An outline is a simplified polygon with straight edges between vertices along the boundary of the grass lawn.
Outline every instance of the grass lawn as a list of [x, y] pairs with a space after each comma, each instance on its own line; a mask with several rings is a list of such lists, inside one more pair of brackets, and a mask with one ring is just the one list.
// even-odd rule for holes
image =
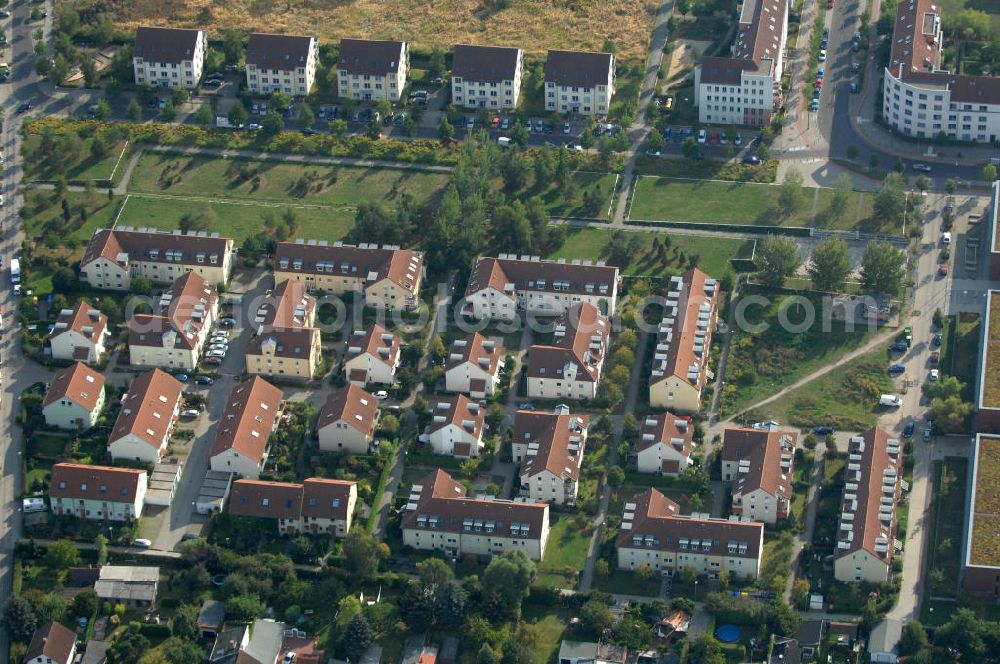
[[955, 316], [945, 318], [940, 368], [942, 373], [956, 377], [965, 385], [962, 396], [965, 401], [973, 401], [979, 359], [980, 315], [972, 312], [961, 312]]
[[538, 575], [536, 581], [537, 585], [567, 588], [575, 587], [578, 573], [582, 571], [585, 565], [592, 530], [589, 526], [581, 530], [573, 517], [565, 516], [557, 516], [550, 526], [549, 538], [544, 559], [538, 568]]
[[224, 159], [146, 152], [140, 158], [129, 184], [129, 192], [161, 193], [276, 202], [356, 207], [359, 202], [381, 202], [391, 206], [405, 194], [410, 194], [421, 200], [440, 190], [448, 182], [448, 174], [419, 170], [310, 165], [258, 160]]
[[[753, 241], [742, 239], [673, 234], [639, 231], [621, 231], [625, 237], [640, 237], [643, 252], [632, 257], [632, 261], [626, 266], [620, 266], [624, 275], [635, 276], [655, 276], [663, 278], [679, 274], [686, 270], [692, 257], [699, 257], [698, 267], [713, 277], [720, 278], [731, 270], [730, 259], [736, 257], [749, 256]], [[596, 260], [606, 258], [615, 234], [613, 230], [600, 228], [570, 228], [564, 245], [548, 258], [574, 258]], [[652, 246], [652, 241], [657, 238], [670, 240], [670, 249], [666, 250], [663, 260]]]
[[791, 571], [791, 560], [793, 541], [791, 534], [786, 532], [779, 536], [765, 542], [761, 565], [761, 571], [754, 585], [760, 588], [772, 591], [777, 593], [784, 589], [787, 578]]
[[27, 153], [32, 154], [34, 158], [25, 160], [24, 181], [53, 179], [58, 174], [63, 176], [67, 181], [80, 180], [109, 180], [114, 173], [116, 180], [122, 174], [129, 154], [121, 155], [126, 148], [126, 141], [121, 141], [108, 147], [106, 154], [98, 160], [90, 154], [92, 137], [82, 138], [82, 158], [65, 169], [65, 164], [58, 162], [62, 155], [35, 155], [33, 149], [42, 142], [40, 134], [28, 134], [24, 140]]
[[618, 176], [613, 173], [607, 173], [583, 171], [574, 171], [572, 176], [576, 189], [576, 199], [574, 203], [568, 204], [559, 192], [557, 187], [553, 187], [540, 195], [550, 216], [563, 217], [588, 217], [582, 206], [583, 193], [596, 188], [600, 192], [603, 203], [599, 212], [593, 217], [600, 219], [609, 219], [612, 200], [612, 195]]
[[534, 627], [534, 631], [539, 638], [536, 648], [535, 657], [536, 664], [547, 664], [555, 659], [568, 622], [574, 616], [569, 611], [540, 606], [530, 602], [530, 596], [523, 606], [523, 620]]
[[887, 362], [884, 350], [880, 349], [855, 359], [841, 368], [818, 378], [792, 392], [782, 399], [768, 404], [755, 412], [755, 416], [770, 419], [800, 427], [831, 426], [838, 430], [862, 430], [875, 426], [879, 413], [877, 403], [879, 394], [893, 392], [893, 382], [887, 374]]
[[[643, 177], [637, 181], [629, 213], [631, 219], [747, 225], [803, 227], [814, 225], [813, 210], [814, 197], [820, 196], [816, 209], [818, 217], [825, 210], [834, 191], [804, 186], [804, 201], [799, 210], [788, 216], [782, 216], [778, 211], [778, 201], [781, 190], [780, 186], [741, 182], [699, 181], [676, 180], [667, 178]], [[870, 200], [867, 206], [858, 202], [865, 195], [855, 191], [844, 220], [835, 224], [821, 223], [825, 227], [852, 229], [865, 216], [859, 216], [858, 211], [870, 210]]]
[[216, 200], [190, 200], [167, 197], [148, 197], [141, 195], [129, 195], [118, 222], [118, 226], [153, 227], [169, 231], [178, 228], [181, 217], [189, 213], [202, 220], [206, 229], [234, 238], [239, 246], [249, 235], [262, 231], [264, 214], [268, 212], [279, 219], [288, 208], [295, 212], [298, 223], [296, 237], [334, 241], [344, 237], [354, 224], [355, 211], [341, 208], [313, 207], [301, 207], [294, 205], [257, 204], [253, 202]]
[[[837, 360], [840, 356], [862, 344], [874, 332], [864, 327], [849, 331], [837, 321], [824, 321], [818, 313], [813, 324], [805, 330], [783, 328], [779, 321], [779, 313], [783, 312], [789, 322], [794, 325], [804, 320], [797, 304], [787, 296], [770, 296], [767, 306], [749, 306], [745, 312], [745, 326], [737, 321], [728, 361], [726, 383], [722, 397], [722, 412], [727, 415], [732, 415], [773, 394], [819, 368]], [[749, 331], [750, 326], [766, 323], [766, 329], [758, 332]], [[821, 303], [814, 301], [815, 311], [822, 312]]]
[[612, 560], [610, 566], [610, 574], [606, 577], [595, 576], [593, 584], [594, 589], [610, 593], [654, 597], [659, 595], [661, 588], [661, 580], [658, 576], [651, 581], [644, 580], [638, 573], [617, 569], [616, 561]]
[[968, 460], [962, 458], [948, 458], [934, 463], [932, 516], [931, 521], [931, 540], [928, 549], [927, 571], [937, 577], [936, 569], [943, 575], [935, 581], [929, 576], [925, 597], [957, 596], [959, 588], [958, 584], [961, 562], [961, 555], [966, 493]]

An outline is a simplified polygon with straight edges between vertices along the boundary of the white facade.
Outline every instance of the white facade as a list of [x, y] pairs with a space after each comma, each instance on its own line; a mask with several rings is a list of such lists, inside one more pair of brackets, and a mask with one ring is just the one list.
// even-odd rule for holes
[[[458, 51], [462, 49], [462, 57], [468, 60], [468, 73], [464, 74], [459, 65], [454, 65], [451, 80], [452, 101], [454, 105], [471, 109], [480, 108], [495, 110], [508, 110], [517, 108], [522, 80], [523, 62], [523, 51], [519, 49], [497, 49], [489, 47], [457, 45], [455, 59], [459, 58]], [[494, 67], [488, 61], [493, 57], [506, 58], [513, 55], [515, 63], [512, 74], [506, 73], [506, 62]], [[502, 65], [505, 74], [494, 76], [488, 76], [498, 71]]]
[[489, 287], [466, 295], [467, 305], [472, 316], [479, 320], [491, 320], [512, 321], [516, 319], [521, 311], [543, 316], [560, 316], [570, 307], [579, 302], [587, 302], [595, 306], [605, 316], [612, 314], [617, 308], [617, 284], [610, 284], [606, 288], [594, 287], [593, 292], [557, 293], [528, 289], [513, 291], [508, 293]]
[[347, 452], [353, 454], [367, 454], [370, 449], [372, 438], [347, 422], [341, 419], [325, 425], [317, 430], [319, 450], [331, 452]]
[[[615, 58], [613, 54], [578, 53], [550, 51], [547, 62], [544, 85], [545, 107], [547, 111], [565, 114], [592, 115], [607, 115], [615, 89]], [[595, 71], [595, 61], [607, 61], [607, 71]], [[562, 75], [570, 71], [568, 80]]]
[[696, 102], [699, 110], [699, 121], [706, 124], [723, 125], [741, 125], [762, 126], [768, 124], [774, 115], [775, 108], [780, 99], [780, 78], [774, 78], [769, 69], [764, 71], [744, 70], [740, 72], [739, 81], [721, 82], [713, 80], [707, 81], [702, 80], [703, 68], [699, 66], [695, 71]]
[[[308, 95], [314, 83], [318, 58], [318, 40], [314, 37], [290, 37], [283, 35], [260, 35], [266, 42], [259, 47], [264, 51], [275, 50], [270, 48], [267, 42], [281, 42], [285, 40], [295, 39], [308, 40], [307, 55], [304, 62], [281, 61], [278, 57], [270, 57], [272, 66], [268, 67], [264, 62], [259, 63], [251, 62], [248, 54], [248, 61], [246, 67], [246, 77], [247, 85], [253, 95], [267, 95], [278, 91], [291, 96], [304, 96]], [[251, 38], [251, 49], [258, 35], [254, 34]], [[281, 50], [280, 44], [276, 49]]]
[[486, 556], [499, 555], [506, 551], [515, 549], [523, 551], [531, 560], [540, 561], [543, 557], [549, 529], [547, 515], [541, 538], [523, 538], [506, 536], [484, 532], [448, 532], [417, 528], [403, 528], [403, 544], [419, 550], [440, 550], [448, 552], [455, 552], [461, 555], [477, 555]]
[[[149, 58], [137, 56], [132, 59], [136, 84], [175, 89], [194, 89], [199, 83], [202, 76], [207, 43], [204, 31], [198, 30], [193, 53], [186, 54], [181, 58], [170, 58], [171, 61], [164, 61], [169, 51], [159, 48], [158, 52], [165, 54], [163, 58], [154, 55]], [[175, 31], [156, 27], [155, 31], [169, 33]], [[141, 28], [136, 42], [142, 39], [142, 30], [149, 30]], [[152, 37], [157, 42], [162, 41], [163, 37]], [[179, 36], [189, 31], [176, 31]]]
[[[350, 382], [360, 387], [364, 387], [370, 384], [391, 385], [394, 381], [394, 377], [398, 364], [398, 355], [393, 363], [388, 363], [379, 357], [366, 352], [345, 361], [344, 365], [346, 374]], [[355, 372], [364, 372], [365, 380], [357, 380]]]
[[[79, 330], [67, 327], [61, 329], [58, 322], [49, 339], [53, 359], [63, 361], [78, 360], [89, 363], [95, 363], [100, 361], [106, 351], [106, 344], [111, 335], [107, 329], [106, 324], [101, 322], [101, 314], [94, 308], [95, 316], [88, 320]], [[78, 349], [86, 349], [86, 357], [77, 357]], [[60, 313], [61, 318], [74, 310], [69, 310]], [[100, 334], [95, 332], [100, 328]]]
[[[404, 42], [385, 47], [381, 43], [364, 40], [342, 40], [340, 59], [338, 66], [338, 95], [345, 98], [368, 101], [386, 100], [392, 102], [399, 101], [405, 87], [409, 64], [408, 44]], [[351, 61], [345, 54], [357, 51], [361, 56], [360, 60], [366, 60], [368, 64], [378, 62], [375, 67], [367, 67], [365, 63]], [[394, 50], [391, 56], [386, 56], [385, 51], [390, 47]], [[355, 43], [348, 51], [347, 41]]]
[[[483, 448], [483, 444], [480, 430], [479, 435], [453, 422], [428, 433], [429, 442], [435, 454], [440, 455], [467, 457], [477, 457]], [[470, 445], [470, 451], [469, 455], [456, 454], [455, 445], [463, 443]]]
[[112, 500], [110, 496], [96, 496], [91, 499], [65, 499], [58, 497], [50, 497], [50, 503], [53, 514], [75, 516], [82, 519], [93, 520], [104, 520], [124, 522], [131, 522], [141, 517], [145, 497], [147, 490], [147, 477], [144, 472], [139, 478], [134, 501], [120, 501]]
[[[504, 363], [498, 362], [496, 372], [492, 374], [481, 366], [479, 362], [470, 360], [446, 370], [445, 375], [446, 390], [449, 392], [466, 393], [475, 398], [484, 398], [493, 394], [499, 385], [499, 373]], [[473, 389], [473, 381], [478, 385], [482, 385], [482, 389]]]
[[242, 454], [238, 450], [230, 448], [210, 457], [210, 470], [219, 472], [234, 473], [243, 478], [256, 480], [260, 478], [260, 471], [264, 466], [268, 457], [268, 452], [266, 448], [259, 462]]
[[640, 473], [659, 473], [663, 471], [665, 461], [668, 465], [674, 461], [677, 465], [677, 474], [683, 472], [690, 464], [690, 457], [681, 449], [662, 440], [644, 449], [640, 450], [637, 454], [637, 468]]
[[44, 406], [42, 410], [47, 426], [74, 431], [87, 429], [95, 426], [100, 414], [103, 410], [105, 402], [105, 392], [103, 388], [99, 390], [95, 407], [90, 411], [69, 397], [65, 396]]
[[598, 382], [590, 380], [589, 375], [582, 371], [577, 372], [575, 363], [567, 363], [565, 375], [558, 377], [554, 376], [550, 378], [534, 377], [529, 377], [527, 381], [527, 392], [529, 398], [538, 399], [551, 399], [584, 400], [596, 398]]
[[[986, 77], [960, 77], [943, 74], [935, 74], [898, 78], [886, 67], [883, 91], [883, 118], [894, 129], [909, 136], [931, 139], [943, 134], [954, 140], [982, 143], [994, 143], [1000, 139], [1000, 80], [991, 79], [998, 94], [972, 98], [963, 93], [969, 88], [986, 87]], [[972, 79], [977, 79], [976, 83], [970, 85]]]
[[[109, 444], [109, 450], [113, 460], [132, 460], [152, 464], [158, 463], [165, 454], [171, 433], [167, 432], [158, 448], [153, 446], [134, 433], [130, 433]], [[175, 419], [179, 411], [175, 411], [174, 415]]]

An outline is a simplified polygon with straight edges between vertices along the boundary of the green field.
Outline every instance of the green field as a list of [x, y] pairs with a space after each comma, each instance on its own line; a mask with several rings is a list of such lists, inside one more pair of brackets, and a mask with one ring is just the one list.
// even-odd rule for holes
[[[678, 180], [668, 178], [642, 177], [636, 182], [629, 212], [629, 219], [745, 225], [804, 227], [815, 225], [832, 228], [852, 229], [871, 214], [870, 194], [855, 191], [848, 207], [849, 212], [839, 223], [828, 223], [823, 213], [828, 207], [834, 190], [804, 186], [804, 202], [797, 212], [784, 217], [777, 209], [781, 186], [740, 182]], [[816, 219], [812, 216], [815, 201]]]
[[884, 349], [881, 348], [853, 360], [842, 367], [806, 384], [782, 398], [754, 411], [754, 418], [771, 419], [799, 427], [832, 426], [837, 430], [853, 431], [866, 429], [875, 425], [880, 414], [877, 404], [879, 394], [894, 392], [893, 380], [889, 378], [887, 371], [888, 363]]
[[442, 189], [449, 179], [448, 174], [417, 169], [364, 168], [332, 165], [309, 165], [272, 161], [225, 159], [147, 152], [142, 155], [133, 173], [129, 186], [129, 192], [161, 193], [218, 198], [237, 198], [241, 200], [354, 207], [361, 202], [381, 202], [391, 206], [404, 195], [414, 196], [418, 200], [424, 200]]
[[109, 146], [105, 155], [99, 159], [93, 157], [90, 152], [92, 141], [90, 137], [82, 139], [82, 147], [81, 158], [73, 161], [67, 168], [62, 153], [44, 154], [38, 149], [42, 138], [37, 134], [28, 134], [24, 140], [26, 157], [24, 161], [24, 181], [53, 179], [58, 173], [68, 181], [87, 180], [109, 180], [114, 173], [116, 181], [120, 176], [128, 159], [128, 154], [121, 156], [126, 147], [126, 141], [121, 141]]
[[605, 220], [609, 218], [613, 192], [618, 176], [613, 173], [607, 173], [583, 171], [572, 172], [572, 176], [577, 194], [573, 203], [569, 204], [555, 186], [540, 194], [549, 216], [564, 217], [587, 217], [592, 216], [583, 210], [582, 199], [584, 192], [596, 188], [601, 194], [602, 205], [600, 211], [592, 217]]
[[118, 226], [153, 227], [163, 230], [173, 230], [178, 228], [181, 217], [189, 214], [202, 221], [207, 230], [233, 237], [239, 245], [249, 236], [262, 230], [264, 214], [269, 212], [279, 218], [288, 208], [294, 211], [298, 225], [295, 237], [335, 241], [342, 238], [354, 224], [355, 212], [341, 208], [303, 207], [292, 205], [242, 203], [236, 200], [230, 201], [215, 199], [179, 199], [171, 197], [147, 197], [143, 195], [129, 195], [118, 222]]
[[[620, 266], [624, 275], [666, 277], [682, 273], [689, 268], [692, 257], [698, 256], [698, 267], [713, 277], [720, 278], [731, 269], [730, 258], [748, 256], [753, 241], [734, 238], [715, 237], [662, 233], [643, 231], [623, 231], [626, 237], [640, 237], [642, 252], [632, 256], [632, 261], [628, 265]], [[574, 258], [595, 260], [607, 258], [614, 232], [609, 229], [597, 228], [570, 228], [565, 244], [548, 258]], [[658, 238], [662, 241], [666, 237], [670, 237], [670, 249], [665, 252], [663, 260], [652, 246], [653, 239]]]
[[538, 574], [535, 582], [539, 585], [566, 588], [574, 588], [576, 584], [577, 574], [585, 568], [591, 533], [591, 528], [580, 529], [574, 518], [562, 515], [550, 524], [550, 531], [544, 558], [538, 568]]

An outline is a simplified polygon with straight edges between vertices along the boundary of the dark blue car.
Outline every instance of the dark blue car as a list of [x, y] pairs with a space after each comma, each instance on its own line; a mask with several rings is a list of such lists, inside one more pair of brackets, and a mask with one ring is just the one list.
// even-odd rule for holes
[[914, 423], [910, 422], [905, 427], [903, 431], [902, 436], [907, 438], [912, 437], [915, 429]]
[[934, 335], [933, 340], [932, 342], [934, 347], [940, 347], [942, 344], [943, 339], [942, 334], [939, 333]]
[[904, 352], [908, 350], [908, 346], [906, 342], [900, 341], [892, 344], [889, 348], [889, 352]]
[[812, 429], [813, 433], [817, 435], [821, 435], [825, 436], [833, 433], [833, 427], [829, 426], [817, 426]]

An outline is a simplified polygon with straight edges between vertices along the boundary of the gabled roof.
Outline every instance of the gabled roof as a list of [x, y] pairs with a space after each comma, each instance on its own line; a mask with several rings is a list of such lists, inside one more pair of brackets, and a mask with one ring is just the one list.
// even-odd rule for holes
[[560, 86], [570, 86], [590, 88], [600, 85], [611, 85], [611, 69], [615, 57], [609, 53], [578, 51], [549, 50], [544, 70], [544, 79], [546, 83], [552, 82]]
[[904, 76], [908, 81], [910, 72], [930, 72], [939, 69], [942, 44], [939, 39], [942, 9], [940, 0], [906, 0], [898, 3], [894, 22], [888, 68], [896, 76]]
[[558, 292], [562, 295], [612, 295], [616, 291], [619, 278], [618, 268], [588, 261], [577, 261], [565, 262], [546, 260], [526, 256], [518, 257], [502, 255], [498, 258], [486, 257], [478, 258], [470, 276], [466, 292], [467, 297], [490, 287], [513, 298], [516, 291]]
[[370, 438], [375, 430], [378, 418], [378, 400], [371, 394], [362, 388], [349, 383], [345, 387], [331, 393], [319, 413], [317, 424], [317, 431], [340, 420]]
[[407, 529], [424, 529], [445, 532], [461, 533], [467, 519], [470, 526], [478, 521], [481, 527], [493, 527], [498, 537], [514, 537], [539, 540], [548, 522], [548, 504], [514, 501], [467, 498], [465, 488], [444, 471], [436, 469], [411, 487], [410, 501], [402, 518], [402, 528]]
[[[792, 494], [791, 461], [798, 433], [747, 428], [726, 428], [723, 433], [722, 462], [733, 462], [745, 467], [746, 471], [739, 471], [736, 478], [737, 483], [733, 490], [735, 494], [747, 494], [760, 489], [773, 496], [783, 496], [790, 499]], [[782, 469], [782, 456], [788, 460], [788, 472]]]
[[640, 434], [640, 438], [636, 445], [637, 452], [641, 452], [661, 443], [670, 446], [683, 456], [689, 457], [691, 453], [693, 434], [693, 428], [687, 419], [681, 417], [668, 412], [656, 414], [649, 414], [644, 417]]
[[752, 60], [728, 57], [704, 57], [700, 64], [701, 69], [700, 82], [721, 85], [737, 86], [741, 84], [743, 72], [755, 73], [761, 70], [761, 66]]
[[77, 362], [70, 366], [62, 369], [55, 373], [46, 393], [42, 404], [43, 408], [62, 399], [70, 400], [88, 412], [93, 412], [102, 396], [105, 384], [105, 377], [81, 362]]
[[430, 403], [432, 420], [427, 427], [427, 434], [433, 433], [450, 425], [458, 427], [477, 439], [481, 438], [485, 419], [485, 408], [480, 407], [480, 405], [463, 394], [430, 398]]
[[76, 636], [73, 631], [56, 622], [50, 622], [35, 630], [25, 654], [25, 663], [40, 657], [47, 658], [55, 664], [68, 664], [76, 642]]
[[222, 265], [226, 254], [232, 247], [232, 238], [191, 231], [187, 233], [158, 231], [139, 231], [115, 229], [98, 229], [92, 237], [81, 261], [81, 268], [102, 257], [124, 267], [131, 261], [135, 261], [179, 265]]
[[400, 343], [397, 337], [389, 332], [379, 324], [375, 323], [367, 331], [356, 330], [347, 342], [347, 362], [363, 354], [368, 354], [390, 366], [395, 365], [400, 352]]
[[161, 27], [143, 27], [137, 29], [133, 51], [134, 57], [140, 57], [149, 62], [180, 64], [185, 61], [192, 61], [197, 44], [199, 35], [202, 31], [194, 29], [171, 28]]
[[527, 377], [554, 379], [558, 380], [566, 374], [569, 366], [576, 364], [576, 380], [596, 382], [598, 378], [611, 327], [608, 320], [601, 315], [596, 307], [588, 302], [579, 302], [568, 309], [557, 325], [556, 337], [551, 345], [534, 345], [530, 347], [527, 368]]
[[258, 307], [258, 311], [264, 310], [263, 315], [264, 319], [260, 325], [264, 329], [275, 328], [279, 329], [298, 328], [305, 327], [307, 321], [313, 317], [316, 306], [316, 298], [308, 294], [304, 283], [296, 280], [287, 279], [278, 284], [271, 296], [264, 299]]
[[704, 383], [711, 338], [715, 326], [719, 294], [719, 283], [697, 268], [693, 268], [681, 276], [671, 277], [664, 307], [664, 317], [659, 327], [650, 377], [650, 384], [655, 384], [669, 377], [676, 377], [700, 389]]
[[160, 448], [172, 424], [172, 418], [178, 407], [183, 389], [183, 385], [173, 377], [159, 369], [154, 369], [138, 375], [130, 385], [128, 391], [121, 401], [121, 409], [115, 423], [109, 441], [109, 445], [130, 434], [134, 435], [156, 449]]
[[578, 479], [583, 456], [583, 449], [589, 425], [589, 415], [571, 415], [567, 407], [559, 407], [553, 412], [518, 410], [514, 418], [512, 443], [516, 445], [527, 445], [528, 449], [521, 472], [522, 476], [532, 477], [546, 470], [556, 477], [566, 479]]
[[366, 287], [387, 278], [411, 293], [416, 293], [423, 269], [424, 253], [391, 246], [363, 245], [357, 246], [340, 243], [330, 244], [314, 241], [280, 242], [276, 249], [274, 262], [275, 270], [348, 277], [362, 280]]
[[280, 655], [285, 631], [287, 626], [283, 623], [268, 619], [256, 619], [253, 624], [250, 631], [250, 637], [246, 645], [241, 649], [236, 659], [236, 664], [274, 664]]
[[230, 450], [235, 450], [243, 456], [259, 464], [263, 460], [269, 437], [276, 426], [280, 413], [283, 396], [283, 391], [257, 375], [234, 387], [229, 396], [224, 412], [217, 426], [217, 431], [211, 454], [212, 457]]
[[494, 376], [498, 374], [500, 361], [503, 350], [500, 342], [487, 338], [478, 332], [474, 332], [463, 338], [455, 339], [451, 344], [446, 362], [445, 371], [449, 371], [466, 363], [470, 362], [486, 373]]
[[195, 272], [187, 272], [174, 281], [171, 287], [162, 294], [159, 303], [159, 311], [155, 314], [134, 314], [129, 321], [129, 346], [163, 347], [165, 340], [169, 347], [176, 348], [194, 349], [200, 333], [208, 322], [209, 314], [216, 305], [218, 296], [214, 286], [207, 283], [204, 278]]
[[70, 309], [63, 309], [59, 312], [52, 331], [49, 336], [50, 340], [71, 330], [95, 342], [99, 341], [107, 328], [108, 318], [85, 300], [81, 300], [76, 306]]
[[272, 354], [277, 357], [296, 359], [305, 359], [310, 357], [316, 341], [320, 334], [318, 328], [285, 328], [272, 330], [252, 336], [248, 341], [245, 351], [247, 355], [261, 355]]
[[84, 499], [131, 503], [135, 502], [141, 481], [145, 476], [145, 471], [138, 469], [130, 469], [105, 466], [68, 463], [58, 463], [53, 465], [49, 489], [49, 497], [75, 500]]
[[345, 70], [350, 74], [383, 76], [389, 73], [394, 73], [398, 71], [401, 63], [401, 59], [405, 57], [404, 47], [406, 42], [391, 40], [376, 40], [354, 39], [345, 38], [340, 41], [339, 57], [337, 66], [338, 70]]
[[781, 54], [781, 43], [784, 36], [784, 27], [788, 4], [785, 0], [746, 0], [743, 5], [736, 37], [732, 49], [733, 58], [747, 59], [759, 62], [766, 60], [776, 60]]
[[246, 60], [247, 65], [254, 65], [261, 68], [273, 69], [285, 71], [305, 68], [310, 52], [316, 38], [311, 36], [290, 35], [267, 33], [251, 33], [248, 41]]
[[521, 58], [521, 49], [511, 47], [489, 46], [459, 44], [453, 46], [452, 77], [460, 77], [467, 81], [500, 83], [504, 81], [513, 81]]
[[[679, 506], [656, 489], [650, 488], [625, 504], [621, 529], [615, 545], [620, 548], [647, 548], [671, 552], [689, 551], [734, 557], [757, 559], [762, 552], [764, 523], [681, 516]], [[637, 543], [636, 537], [642, 537], [642, 545]]]

